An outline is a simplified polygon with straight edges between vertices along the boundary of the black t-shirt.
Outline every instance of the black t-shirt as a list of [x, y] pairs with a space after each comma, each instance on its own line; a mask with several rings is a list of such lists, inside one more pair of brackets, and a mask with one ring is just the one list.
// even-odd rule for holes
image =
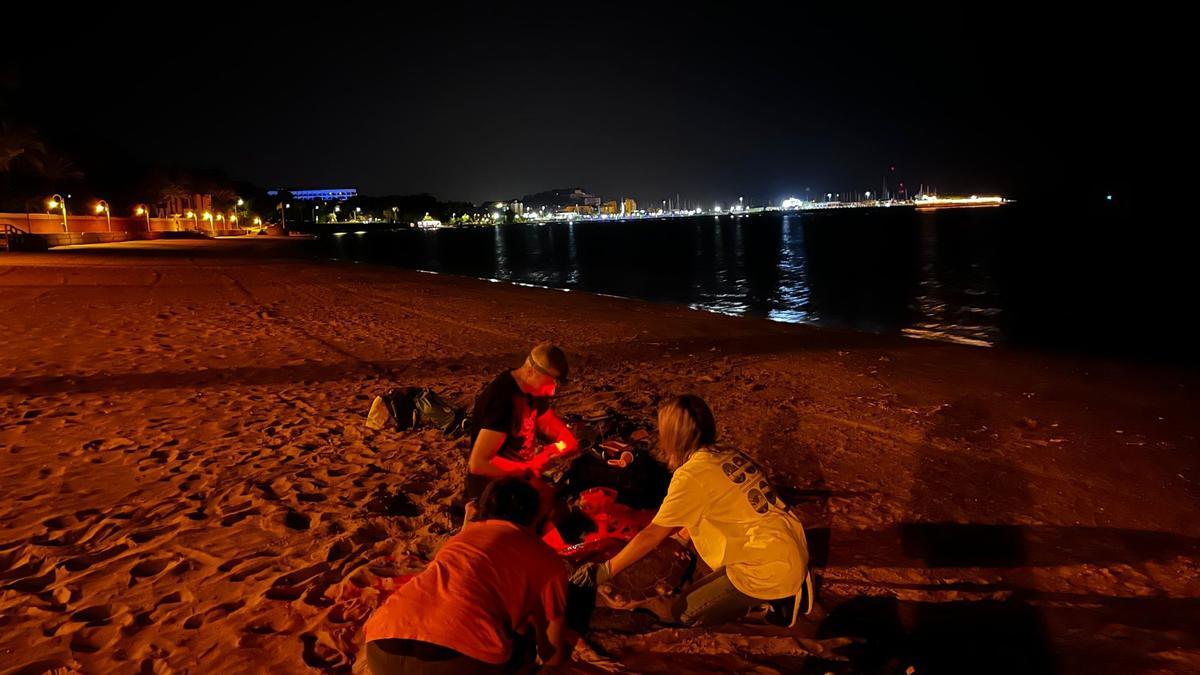
[[536, 451], [537, 431], [536, 418], [549, 410], [551, 400], [546, 397], [535, 397], [522, 391], [510, 371], [505, 371], [495, 378], [476, 399], [469, 421], [472, 448], [480, 430], [486, 429], [508, 434], [505, 442], [498, 454], [508, 459], [523, 461], [532, 458]]

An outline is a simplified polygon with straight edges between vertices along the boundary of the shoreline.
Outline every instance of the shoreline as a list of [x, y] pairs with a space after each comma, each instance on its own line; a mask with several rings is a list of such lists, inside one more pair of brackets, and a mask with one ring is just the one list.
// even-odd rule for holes
[[[647, 423], [658, 397], [691, 389], [712, 403], [723, 438], [755, 455], [803, 514], [822, 582], [820, 611], [791, 633], [660, 631], [641, 636], [613, 622], [596, 637], [612, 657], [635, 672], [753, 667], [843, 669], [868, 662], [840, 660], [840, 640], [864, 636], [871, 647], [903, 644], [886, 656], [913, 663], [1012, 663], [1012, 647], [1067, 672], [1159, 672], [1200, 667], [1200, 639], [1195, 630], [1200, 581], [1198, 374], [1178, 367], [953, 344], [724, 315], [681, 306], [384, 266], [282, 256], [278, 243], [249, 240], [143, 242], [0, 256], [0, 324], [9, 340], [0, 356], [1, 454], [0, 545], [0, 660], [15, 666], [47, 660], [98, 671], [168, 666], [213, 669], [235, 662], [288, 670], [350, 667], [368, 603], [349, 592], [367, 576], [419, 567], [451, 529], [463, 465], [460, 448], [432, 433], [371, 432], [362, 425], [371, 396], [393, 385], [433, 386], [461, 403], [540, 338], [556, 339], [566, 348], [577, 376], [559, 404], [566, 414], [612, 407]], [[420, 515], [388, 517], [370, 506], [380, 492], [403, 491]], [[887, 635], [866, 635], [876, 623], [900, 626]]]

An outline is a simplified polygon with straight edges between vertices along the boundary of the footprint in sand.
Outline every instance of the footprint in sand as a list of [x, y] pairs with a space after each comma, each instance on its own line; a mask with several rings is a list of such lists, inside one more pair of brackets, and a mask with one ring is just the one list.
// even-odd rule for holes
[[70, 619], [71, 621], [83, 623], [92, 626], [101, 626], [110, 624], [117, 616], [124, 613], [124, 609], [122, 606], [109, 604], [100, 604], [81, 609], [71, 614]]
[[203, 625], [208, 624], [222, 619], [242, 609], [246, 604], [244, 600], [240, 600], [219, 604], [200, 614], [193, 615], [186, 620], [182, 626], [186, 629], [193, 630], [199, 628]]
[[88, 654], [101, 651], [116, 642], [120, 635], [120, 630], [118, 626], [106, 625], [98, 627], [88, 627], [82, 628], [72, 634], [69, 646], [72, 653], [79, 653]]
[[314, 634], [305, 632], [301, 637], [303, 648], [302, 656], [305, 663], [311, 667], [326, 670], [336, 670], [347, 669], [351, 666], [350, 659], [343, 653]]
[[283, 518], [283, 524], [290, 529], [302, 531], [310, 529], [311, 523], [311, 517], [293, 509], [288, 509]]
[[[330, 569], [330, 564], [322, 562], [291, 572], [276, 579], [264, 595], [269, 599], [289, 601], [294, 601], [305, 595], [306, 591], [310, 591], [319, 586], [322, 592], [329, 584], [322, 583], [322, 579]], [[314, 599], [308, 604], [317, 604], [315, 596]]]
[[271, 557], [278, 557], [277, 553], [269, 551], [259, 551], [240, 557], [231, 559], [218, 566], [218, 571], [225, 573], [230, 571], [239, 565], [245, 562], [256, 558]]
[[259, 509], [254, 507], [226, 516], [220, 521], [221, 527], [230, 527], [253, 515], [258, 515], [261, 513]]
[[134, 532], [129, 535], [130, 540], [138, 544], [143, 544], [173, 532], [178, 529], [178, 525], [169, 525], [159, 528], [155, 528], [145, 529]]
[[229, 580], [236, 583], [240, 583], [251, 577], [271, 568], [274, 564], [270, 561], [262, 561], [250, 564], [230, 576]]
[[117, 556], [131, 548], [126, 544], [118, 544], [96, 553], [88, 554], [69, 559], [63, 562], [62, 566], [69, 571], [74, 572], [82, 571], [97, 563], [105, 561]]
[[162, 558], [156, 558], [146, 559], [139, 562], [130, 570], [131, 584], [137, 580], [153, 578], [163, 573], [175, 560], [164, 557]]

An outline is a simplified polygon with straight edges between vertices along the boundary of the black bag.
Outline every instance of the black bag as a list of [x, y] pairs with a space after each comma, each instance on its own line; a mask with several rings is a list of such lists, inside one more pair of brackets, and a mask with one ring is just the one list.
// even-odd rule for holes
[[377, 408], [379, 403], [386, 407], [390, 419], [397, 431], [422, 428], [438, 428], [447, 436], [462, 430], [465, 413], [463, 409], [455, 406], [435, 391], [429, 388], [408, 387], [391, 389], [378, 399], [372, 410]]

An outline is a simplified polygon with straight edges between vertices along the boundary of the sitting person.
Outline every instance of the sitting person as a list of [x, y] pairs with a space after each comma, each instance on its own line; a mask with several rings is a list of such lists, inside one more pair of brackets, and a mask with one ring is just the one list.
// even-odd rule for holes
[[[548, 460], [575, 452], [578, 446], [575, 437], [550, 406], [550, 402], [559, 385], [567, 380], [568, 370], [566, 356], [560, 348], [547, 342], [534, 347], [522, 366], [502, 373], [485, 388], [476, 401], [468, 421], [471, 446], [464, 496], [467, 506], [467, 521], [471, 519], [475, 503], [488, 483], [499, 478], [514, 476], [539, 483], [538, 479]], [[539, 437], [550, 443], [539, 452]]]
[[686, 625], [714, 625], [744, 618], [750, 610], [769, 604], [775, 622], [794, 626], [802, 600], [811, 607], [812, 593], [806, 540], [802, 524], [780, 501], [758, 467], [741, 453], [717, 448], [715, 422], [711, 411], [701, 398], [686, 394], [663, 403], [658, 412], [659, 449], [673, 474], [667, 494], [650, 525], [635, 535], [619, 553], [603, 564], [579, 568], [571, 581], [586, 586], [603, 582], [641, 559], [679, 529], [684, 527], [701, 559], [714, 571], [686, 589], [673, 606], [675, 617]]
[[478, 518], [442, 546], [429, 566], [390, 596], [365, 623], [367, 663], [373, 675], [456, 673], [506, 673], [527, 671], [534, 666], [534, 644], [546, 665], [559, 664], [567, 655], [563, 633], [567, 585], [566, 569], [557, 555], [533, 533], [531, 526], [540, 508], [537, 490], [519, 478], [504, 478], [490, 484], [480, 499]]

